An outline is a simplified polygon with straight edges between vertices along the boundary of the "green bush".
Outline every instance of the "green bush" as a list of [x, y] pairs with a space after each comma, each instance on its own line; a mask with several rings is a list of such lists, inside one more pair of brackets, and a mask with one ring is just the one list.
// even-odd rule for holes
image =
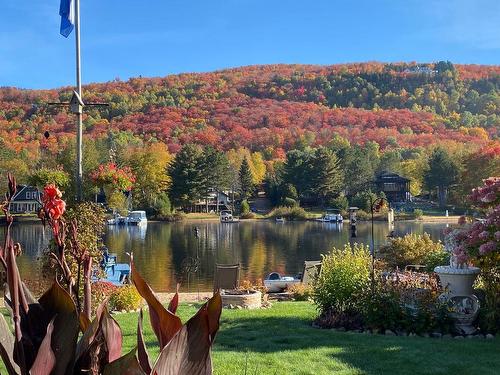
[[373, 329], [386, 330], [386, 329], [395, 330], [401, 327], [403, 319], [403, 310], [400, 301], [400, 295], [395, 288], [391, 287], [391, 285], [377, 280], [374, 290], [366, 293], [363, 297], [363, 316], [367, 328]]
[[441, 259], [448, 257], [441, 242], [435, 242], [431, 239], [429, 234], [425, 233], [422, 235], [412, 234], [408, 234], [403, 237], [397, 237], [391, 240], [389, 244], [382, 246], [379, 250], [380, 257], [391, 267], [395, 268], [396, 267], [403, 268], [407, 265], [412, 264], [419, 264], [423, 265], [439, 263]]
[[292, 198], [286, 197], [283, 201], [283, 206], [288, 207], [294, 207], [298, 206], [298, 204], [296, 200]]
[[349, 244], [342, 249], [334, 248], [329, 254], [322, 256], [322, 271], [313, 288], [313, 299], [315, 303], [322, 312], [332, 310], [341, 313], [350, 309], [355, 309], [359, 307], [361, 297], [369, 287], [370, 273], [370, 259], [369, 250], [367, 246], [355, 244], [352, 248]]
[[250, 213], [250, 206], [247, 200], [245, 198], [243, 201], [242, 199], [240, 210], [241, 208], [241, 214], [243, 215], [249, 213]]
[[413, 213], [416, 219], [420, 219], [423, 215], [423, 210], [419, 209], [414, 209]]
[[352, 206], [358, 207], [359, 208], [367, 212], [370, 212], [370, 201], [374, 201], [378, 198], [376, 194], [371, 192], [372, 191], [365, 191], [363, 192], [358, 192], [353, 198], [352, 196], [351, 202]]
[[340, 210], [345, 211], [347, 210], [349, 206], [349, 202], [346, 196], [342, 194], [335, 198], [330, 201], [329, 204], [332, 208], [335, 208]]
[[126, 285], [116, 289], [112, 294], [110, 300], [110, 304], [111, 310], [120, 311], [128, 311], [137, 310], [141, 305], [142, 301], [141, 297], [134, 286], [130, 285]]
[[363, 296], [363, 317], [366, 328], [397, 331], [401, 330], [418, 334], [432, 332], [448, 333], [452, 331], [453, 322], [447, 313], [446, 306], [438, 302], [438, 295], [442, 292], [436, 277], [428, 277], [424, 274], [409, 272], [400, 273], [398, 278], [385, 281], [378, 277], [373, 290], [368, 292]]
[[171, 203], [167, 194], [163, 192], [156, 197], [156, 198], [154, 202], [151, 207], [152, 215], [153, 216], [159, 219], [165, 219], [169, 218], [172, 212], [172, 210]]
[[280, 206], [282, 207], [277, 207], [270, 212], [268, 216], [268, 217], [272, 218], [279, 217], [283, 217], [290, 221], [295, 220], [303, 220], [307, 219], [307, 215], [306, 211], [302, 208], [297, 206], [292, 207], [288, 207]]

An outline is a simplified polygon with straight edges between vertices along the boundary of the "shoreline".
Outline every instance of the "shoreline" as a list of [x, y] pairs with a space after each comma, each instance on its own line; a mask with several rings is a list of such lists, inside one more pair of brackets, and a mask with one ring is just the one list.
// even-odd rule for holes
[[[461, 216], [424, 216], [423, 218], [415, 219], [395, 219], [395, 222], [403, 222], [428, 223], [445, 223], [456, 224]], [[148, 220], [149, 223], [168, 223], [172, 224], [185, 222], [189, 223], [204, 222], [219, 222], [219, 217], [209, 218], [190, 218], [188, 217], [178, 221], [156, 220]], [[24, 218], [20, 220], [14, 220], [14, 225], [19, 224], [34, 224], [41, 223], [40, 219], [36, 217], [31, 218]], [[241, 222], [273, 221], [273, 218], [253, 218], [251, 219], [240, 219]], [[309, 218], [304, 220], [294, 220], [294, 222], [314, 222], [317, 220], [313, 218]], [[357, 219], [359, 223], [363, 223], [370, 222], [370, 220]], [[387, 220], [380, 220], [376, 219], [375, 222], [387, 222]], [[0, 227], [6, 223], [1, 221], [0, 221]], [[349, 220], [344, 220], [344, 224], [349, 222]]]

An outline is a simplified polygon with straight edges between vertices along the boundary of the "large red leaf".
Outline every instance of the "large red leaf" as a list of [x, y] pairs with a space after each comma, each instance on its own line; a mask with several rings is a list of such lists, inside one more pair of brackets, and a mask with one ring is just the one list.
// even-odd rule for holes
[[111, 316], [106, 308], [105, 308], [101, 317], [100, 325], [106, 344], [108, 355], [108, 362], [110, 363], [120, 358], [122, 349], [122, 337], [121, 330], [118, 324]]
[[131, 262], [131, 279], [140, 294], [146, 301], [149, 307], [150, 321], [154, 332], [158, 339], [160, 345], [160, 349], [164, 348], [176, 333], [181, 329], [182, 325], [180, 318], [179, 318], [165, 308], [163, 306], [156, 297], [151, 289], [138, 272], [132, 260]]
[[30, 375], [50, 375], [55, 366], [56, 362], [56, 358], [54, 352], [52, 351], [51, 344], [52, 335], [54, 328], [54, 320], [52, 320], [47, 327], [47, 332], [40, 346], [38, 351], [37, 356], [32, 367], [31, 366]]
[[141, 368], [137, 359], [136, 354], [136, 349], [134, 348], [131, 352], [113, 362], [108, 364], [104, 369], [103, 375], [147, 375]]
[[212, 374], [212, 367], [210, 355], [210, 349], [219, 326], [219, 320], [222, 309], [222, 302], [219, 294], [217, 294], [201, 308], [195, 316], [191, 318], [161, 352], [159, 357], [156, 362], [152, 372], [153, 375], [208, 375]]
[[0, 357], [5, 365], [9, 375], [15, 375], [19, 374], [20, 370], [18, 365], [14, 361], [13, 357], [14, 349], [14, 337], [11, 332], [9, 327], [3, 315], [0, 313]]
[[179, 284], [177, 284], [176, 287], [176, 292], [171, 300], [169, 304], [168, 309], [172, 314], [175, 314], [177, 310], [179, 302]]
[[47, 315], [54, 319], [54, 328], [51, 341], [51, 346], [56, 358], [56, 364], [52, 374], [55, 375], [62, 375], [66, 374], [70, 371], [74, 363], [77, 340], [80, 329], [79, 319], [76, 307], [70, 295], [55, 281], [52, 286], [39, 300], [41, 306]]
[[143, 312], [141, 308], [138, 319], [137, 334], [137, 351], [139, 363], [141, 367], [147, 374], [151, 374], [151, 366], [148, 353], [145, 344], [143, 334], [143, 329], [142, 325], [143, 319]]

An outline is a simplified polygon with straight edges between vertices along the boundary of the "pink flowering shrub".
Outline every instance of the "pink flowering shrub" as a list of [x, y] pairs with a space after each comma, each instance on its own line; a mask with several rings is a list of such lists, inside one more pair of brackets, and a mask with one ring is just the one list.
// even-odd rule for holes
[[[464, 230], [458, 231], [455, 235], [457, 246], [453, 249], [453, 254], [458, 264], [463, 265], [470, 262], [481, 263], [486, 258], [498, 265], [500, 249], [500, 177], [489, 177], [485, 182], [484, 186], [473, 189], [473, 191], [470, 197], [474, 204], [486, 214], [484, 218], [475, 222]], [[465, 222], [465, 218], [461, 219], [461, 223]]]
[[453, 253], [456, 262], [459, 266], [471, 263], [481, 268], [480, 281], [484, 294], [479, 319], [479, 326], [486, 332], [500, 332], [500, 177], [491, 177], [484, 181], [484, 185], [473, 190], [470, 197], [476, 207], [484, 213], [484, 217], [463, 229], [453, 231], [456, 240]]

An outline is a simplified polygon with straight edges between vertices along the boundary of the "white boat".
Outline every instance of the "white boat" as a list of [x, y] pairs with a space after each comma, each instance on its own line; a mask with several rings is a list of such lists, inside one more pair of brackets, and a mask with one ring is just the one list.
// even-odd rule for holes
[[277, 223], [284, 223], [285, 221], [286, 220], [282, 217], [276, 217], [275, 220]]
[[107, 224], [110, 225], [121, 225], [126, 224], [127, 218], [122, 216], [119, 214], [114, 214], [113, 218], [107, 220]]
[[131, 211], [128, 216], [127, 219], [127, 223], [130, 225], [143, 225], [147, 224], [147, 220], [146, 213], [145, 211]]
[[293, 285], [301, 283], [302, 279], [298, 277], [286, 276], [282, 276], [277, 272], [271, 272], [264, 281], [264, 284], [268, 291], [269, 292], [274, 293], [278, 292], [282, 292], [289, 287]]
[[[340, 210], [328, 210], [326, 214], [322, 217], [318, 219], [317, 220], [317, 221], [324, 222], [328, 222], [341, 223], [343, 222], [343, 218], [339, 211]], [[328, 212], [331, 211], [333, 212]]]
[[224, 210], [220, 212], [220, 222], [223, 223], [235, 223], [239, 222], [239, 218], [237, 218], [232, 215], [232, 211], [228, 210]]

